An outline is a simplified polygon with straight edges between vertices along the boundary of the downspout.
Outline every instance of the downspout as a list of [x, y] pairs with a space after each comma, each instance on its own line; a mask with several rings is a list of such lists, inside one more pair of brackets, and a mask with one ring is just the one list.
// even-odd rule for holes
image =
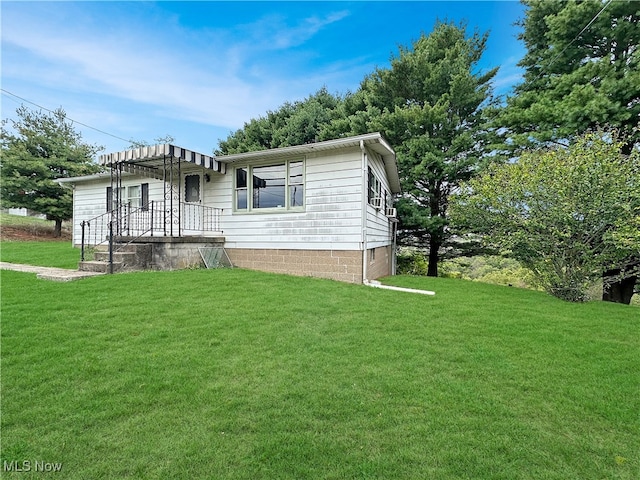
[[368, 178], [367, 173], [367, 156], [363, 140], [360, 140], [360, 144], [362, 164], [362, 212], [361, 216], [362, 224], [361, 242], [362, 246], [362, 283], [367, 284], [367, 268], [368, 264], [367, 251], [367, 185]]
[[391, 275], [395, 276], [397, 273], [397, 227], [398, 223], [396, 219], [393, 219], [396, 221], [392, 221], [392, 255], [391, 253], [392, 258], [392, 262]]

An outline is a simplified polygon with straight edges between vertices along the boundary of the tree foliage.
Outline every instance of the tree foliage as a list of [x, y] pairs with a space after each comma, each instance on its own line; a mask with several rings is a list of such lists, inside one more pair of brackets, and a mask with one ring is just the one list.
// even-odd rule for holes
[[[175, 137], [169, 134], [165, 134], [164, 136], [160, 136], [153, 139], [153, 145], [164, 144], [171, 144], [175, 142]], [[145, 140], [138, 140], [131, 138], [129, 141], [129, 148], [133, 149], [141, 147], [147, 147], [152, 145], [151, 143]]]
[[566, 300], [583, 301], [590, 284], [608, 271], [619, 269], [621, 277], [608, 279], [612, 281], [637, 277], [639, 265], [629, 269], [630, 260], [640, 253], [640, 236], [634, 226], [640, 225], [640, 153], [636, 148], [628, 155], [622, 154], [625, 142], [617, 133], [600, 131], [580, 135], [568, 148], [559, 147], [546, 150], [525, 152], [516, 163], [494, 164], [481, 175], [466, 184], [464, 192], [456, 196], [451, 210], [455, 222], [483, 236], [487, 242], [499, 247], [503, 253], [510, 255], [532, 270], [549, 293]]
[[339, 121], [343, 129], [353, 134], [379, 130], [390, 142], [396, 150], [403, 193], [397, 204], [400, 221], [400, 231], [405, 242], [429, 246], [429, 276], [436, 276], [440, 250], [449, 236], [446, 228], [448, 221], [448, 198], [461, 182], [472, 177], [485, 157], [488, 140], [483, 108], [492, 103], [490, 82], [497, 72], [497, 68], [484, 72], [479, 71], [478, 63], [486, 47], [488, 34], [475, 33], [467, 37], [466, 27], [438, 21], [430, 35], [421, 35], [410, 48], [400, 47], [399, 54], [391, 59], [391, 68], [377, 70], [363, 81], [360, 91], [345, 103], [347, 117]]
[[17, 109], [17, 120], [13, 120], [11, 131], [7, 127], [9, 122], [3, 119], [1, 131], [1, 173], [2, 185], [1, 198], [4, 207], [23, 207], [46, 215], [47, 219], [56, 221], [56, 231], [59, 235], [62, 221], [72, 217], [72, 195], [70, 190], [56, 183], [54, 179], [90, 174], [99, 171], [100, 167], [93, 162], [93, 156], [103, 148], [85, 143], [66, 116], [65, 110], [59, 109], [50, 113], [36, 112], [22, 106]]
[[311, 143], [329, 138], [326, 131], [331, 122], [341, 115], [340, 108], [342, 97], [333, 95], [323, 88], [303, 100], [291, 103], [287, 102], [275, 111], [269, 111], [266, 116], [250, 120], [240, 129], [228, 136], [226, 140], [220, 140], [218, 148], [215, 153], [219, 155], [241, 153], [252, 151]]
[[529, 146], [533, 142], [563, 142], [599, 125], [606, 125], [618, 128], [628, 141], [622, 148], [627, 153], [640, 138], [636, 126], [640, 117], [640, 5], [637, 1], [619, 0], [604, 2], [600, 0], [579, 0], [561, 1], [523, 0], [527, 8], [525, 17], [521, 24], [525, 28], [519, 38], [524, 42], [527, 52], [519, 65], [525, 69], [523, 82], [515, 88], [514, 95], [507, 99], [507, 107], [499, 115], [496, 125], [505, 128], [504, 133], [516, 146]]

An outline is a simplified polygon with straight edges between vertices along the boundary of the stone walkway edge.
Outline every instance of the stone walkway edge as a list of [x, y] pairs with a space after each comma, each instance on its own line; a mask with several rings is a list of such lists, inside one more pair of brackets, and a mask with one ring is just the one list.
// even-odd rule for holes
[[37, 278], [47, 280], [62, 282], [72, 281], [104, 274], [97, 272], [89, 272], [60, 268], [36, 266], [30, 265], [18, 264], [6, 262], [0, 262], [0, 269], [17, 271], [31, 273], [36, 273]]

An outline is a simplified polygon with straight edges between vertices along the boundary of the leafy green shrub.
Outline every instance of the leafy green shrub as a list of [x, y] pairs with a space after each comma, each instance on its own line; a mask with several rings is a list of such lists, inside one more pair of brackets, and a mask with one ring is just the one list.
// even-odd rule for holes
[[428, 261], [426, 255], [419, 250], [415, 249], [413, 250], [401, 250], [397, 256], [397, 274], [415, 275], [424, 276], [427, 274], [428, 268]]
[[538, 289], [539, 287], [532, 272], [528, 269], [523, 267], [519, 262], [513, 259], [497, 256], [475, 256], [473, 257], [459, 257], [454, 259], [443, 261], [440, 265], [440, 276], [450, 278], [459, 278], [493, 284], [514, 286], [519, 288]]

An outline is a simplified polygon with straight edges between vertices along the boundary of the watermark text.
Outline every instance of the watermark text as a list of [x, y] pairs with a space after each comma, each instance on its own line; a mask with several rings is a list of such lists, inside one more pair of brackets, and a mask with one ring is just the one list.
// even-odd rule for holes
[[63, 464], [60, 462], [49, 462], [38, 460], [33, 461], [29, 460], [15, 461], [16, 460], [8, 461], [4, 460], [2, 466], [2, 472], [58, 472], [62, 471]]

